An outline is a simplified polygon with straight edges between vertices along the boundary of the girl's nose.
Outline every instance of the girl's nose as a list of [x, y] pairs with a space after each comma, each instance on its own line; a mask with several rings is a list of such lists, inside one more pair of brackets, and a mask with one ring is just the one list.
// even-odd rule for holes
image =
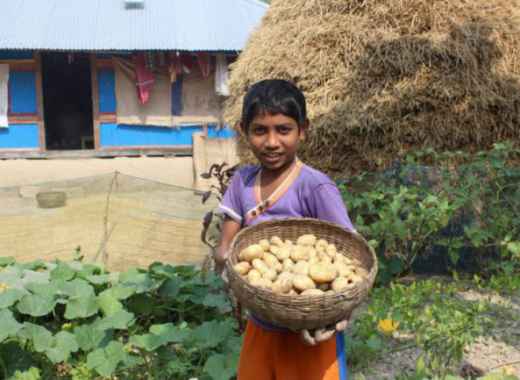
[[276, 132], [272, 131], [271, 130], [268, 134], [267, 138], [266, 145], [271, 148], [274, 148], [278, 147], [279, 144], [279, 140], [277, 135]]

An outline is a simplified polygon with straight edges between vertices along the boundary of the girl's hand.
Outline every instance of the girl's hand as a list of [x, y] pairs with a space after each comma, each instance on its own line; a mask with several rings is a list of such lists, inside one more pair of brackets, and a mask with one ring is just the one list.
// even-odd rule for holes
[[347, 318], [336, 323], [335, 327], [328, 327], [314, 330], [314, 332], [307, 330], [303, 330], [300, 332], [300, 336], [304, 343], [308, 345], [313, 346], [325, 341], [333, 337], [336, 332], [341, 332], [345, 330], [348, 326], [350, 315]]

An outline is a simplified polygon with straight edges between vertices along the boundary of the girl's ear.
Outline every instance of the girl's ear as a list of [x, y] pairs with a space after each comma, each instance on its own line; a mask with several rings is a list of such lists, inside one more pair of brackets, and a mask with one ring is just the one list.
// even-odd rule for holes
[[306, 133], [308, 129], [310, 124], [308, 119], [306, 119], [304, 123], [299, 129], [299, 136], [301, 141], [305, 140], [306, 136]]

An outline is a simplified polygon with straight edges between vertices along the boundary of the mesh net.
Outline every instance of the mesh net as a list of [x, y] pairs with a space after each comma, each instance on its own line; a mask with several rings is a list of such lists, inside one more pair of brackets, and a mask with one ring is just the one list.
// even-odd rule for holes
[[[115, 172], [111, 174], [71, 180], [43, 183], [35, 185], [0, 188], [0, 255], [14, 256], [19, 261], [65, 259], [69, 259], [78, 248], [86, 260], [102, 262], [111, 270], [124, 270], [130, 267], [145, 266], [155, 261], [178, 264], [201, 264], [209, 249], [200, 241], [201, 224], [204, 214], [216, 205], [216, 200], [211, 199], [203, 205], [200, 197], [195, 190], [156, 182]], [[42, 208], [41, 195], [56, 191], [67, 198], [64, 206], [52, 208]]]

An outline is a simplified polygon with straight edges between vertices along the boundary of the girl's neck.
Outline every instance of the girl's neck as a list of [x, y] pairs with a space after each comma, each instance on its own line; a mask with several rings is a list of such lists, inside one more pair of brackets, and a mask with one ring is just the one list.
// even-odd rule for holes
[[261, 169], [261, 178], [263, 182], [267, 184], [281, 180], [283, 180], [290, 172], [293, 168], [296, 163], [297, 159], [295, 157], [292, 161], [283, 166], [279, 168], [274, 170], [263, 167]]

